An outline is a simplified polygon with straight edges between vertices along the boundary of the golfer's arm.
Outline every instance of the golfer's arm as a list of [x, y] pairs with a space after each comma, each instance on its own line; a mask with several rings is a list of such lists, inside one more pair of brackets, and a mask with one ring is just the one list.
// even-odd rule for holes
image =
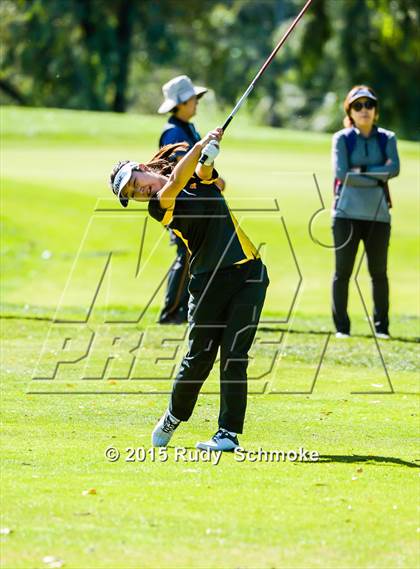
[[208, 180], [212, 179], [213, 175], [214, 164], [208, 165], [198, 163], [195, 172], [201, 180]]
[[219, 189], [222, 193], [224, 191], [226, 187], [226, 183], [224, 179], [220, 177], [218, 177], [215, 182], [215, 184]]
[[220, 177], [214, 178], [214, 164], [210, 166], [205, 166], [201, 164], [197, 164], [196, 173], [199, 178], [203, 180], [213, 180], [218, 189], [223, 192], [226, 186], [225, 180]]
[[159, 193], [159, 198], [160, 206], [164, 209], [170, 209], [174, 206], [176, 198], [185, 186], [194, 173], [202, 150], [202, 146], [198, 141], [192, 148], [178, 163], [171, 174], [168, 181]]

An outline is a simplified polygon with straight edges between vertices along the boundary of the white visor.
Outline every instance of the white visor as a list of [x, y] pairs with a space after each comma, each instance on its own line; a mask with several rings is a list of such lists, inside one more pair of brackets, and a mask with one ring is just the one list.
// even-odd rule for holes
[[130, 179], [132, 174], [133, 170], [139, 166], [137, 162], [130, 161], [121, 168], [118, 172], [115, 177], [112, 185], [112, 189], [115, 195], [120, 198], [122, 191]]

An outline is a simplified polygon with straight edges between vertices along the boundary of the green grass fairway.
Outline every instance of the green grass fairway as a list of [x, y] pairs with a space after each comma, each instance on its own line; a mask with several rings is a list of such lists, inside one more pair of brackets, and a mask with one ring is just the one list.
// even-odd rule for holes
[[[370, 285], [363, 258], [357, 283], [352, 281], [350, 303], [353, 337], [343, 343], [331, 336], [330, 285], [333, 262], [330, 246], [330, 135], [252, 127], [244, 117], [236, 118], [226, 136], [217, 168], [227, 182], [226, 196], [238, 220], [261, 251], [269, 271], [271, 283], [249, 367], [249, 399], [245, 431], [240, 441], [248, 451], [310, 450], [321, 454], [318, 462], [281, 462], [236, 460], [234, 455], [224, 455], [218, 464], [177, 458], [177, 446], [192, 451], [196, 442], [209, 437], [216, 428], [218, 409], [218, 366], [207, 380], [193, 417], [176, 432], [166, 459], [129, 460], [128, 448], [149, 448], [151, 430], [166, 406], [171, 380], [186, 347], [186, 328], [155, 325], [164, 290], [164, 279], [174, 255], [166, 234], [138, 203], [122, 213], [107, 187], [108, 172], [119, 158], [146, 160], [154, 153], [163, 118], [9, 107], [1, 109], [2, 287], [2, 370], [1, 567], [8, 568], [247, 568], [420, 568], [418, 345], [419, 328], [418, 145], [400, 140], [401, 175], [390, 184], [394, 203], [389, 268], [391, 288], [391, 342], [374, 342], [361, 299], [371, 310]], [[203, 133], [220, 122], [220, 116], [195, 121]], [[109, 462], [104, 452], [110, 445], [120, 451], [119, 461]], [[318, 182], [324, 206], [320, 200], [313, 174]]]

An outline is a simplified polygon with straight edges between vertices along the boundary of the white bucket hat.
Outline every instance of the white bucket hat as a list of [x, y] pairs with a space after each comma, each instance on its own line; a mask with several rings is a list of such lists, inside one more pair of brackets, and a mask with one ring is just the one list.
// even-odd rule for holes
[[209, 90], [206, 88], [194, 85], [189, 77], [185, 75], [181, 75], [172, 79], [162, 86], [162, 90], [164, 97], [164, 102], [159, 106], [158, 113], [163, 114], [168, 112], [175, 108], [178, 104], [183, 103], [195, 95], [195, 96], [200, 97]]

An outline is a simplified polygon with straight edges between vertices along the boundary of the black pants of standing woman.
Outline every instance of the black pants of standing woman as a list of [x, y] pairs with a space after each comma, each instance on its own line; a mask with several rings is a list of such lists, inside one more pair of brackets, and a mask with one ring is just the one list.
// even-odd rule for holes
[[389, 307], [389, 287], [387, 273], [387, 261], [390, 236], [390, 224], [384, 222], [339, 218], [335, 218], [333, 224], [333, 231], [335, 250], [335, 271], [332, 290], [333, 302], [332, 308], [334, 321], [337, 331], [346, 334], [350, 334], [350, 321], [347, 311], [349, 282], [353, 269], [360, 241], [364, 243], [369, 273], [371, 278], [374, 308], [373, 315], [375, 331], [379, 333], [389, 334], [389, 321], [388, 317]]

